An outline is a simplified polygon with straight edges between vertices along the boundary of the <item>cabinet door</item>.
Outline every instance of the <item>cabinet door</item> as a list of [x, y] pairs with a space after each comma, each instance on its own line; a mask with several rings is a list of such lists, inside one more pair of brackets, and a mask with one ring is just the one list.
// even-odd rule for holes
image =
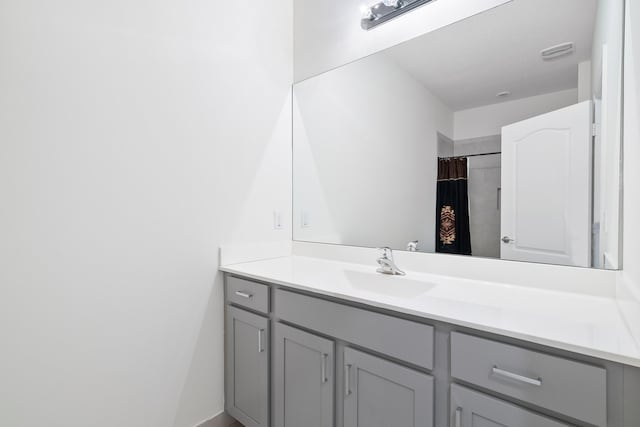
[[434, 413], [434, 382], [433, 377], [388, 361], [355, 350], [347, 347], [344, 352], [345, 373], [344, 377], [344, 427], [433, 427]]
[[274, 398], [275, 406], [275, 427], [332, 427], [334, 419], [334, 342], [279, 323], [274, 326], [275, 333], [274, 368], [275, 394]]
[[269, 423], [269, 350], [268, 346], [269, 338], [268, 319], [228, 305], [226, 315], [226, 409], [228, 413], [247, 427], [267, 427]]
[[451, 389], [451, 399], [453, 422], [453, 427], [570, 427], [568, 425], [523, 409], [517, 406], [486, 395], [454, 384]]

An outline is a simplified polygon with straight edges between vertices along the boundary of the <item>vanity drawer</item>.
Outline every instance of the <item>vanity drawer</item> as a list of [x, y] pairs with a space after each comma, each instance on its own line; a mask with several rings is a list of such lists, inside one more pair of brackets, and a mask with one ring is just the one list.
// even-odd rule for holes
[[254, 310], [260, 312], [265, 313], [269, 313], [269, 286], [239, 278], [228, 276], [226, 278], [226, 297], [228, 302]]
[[283, 320], [353, 344], [358, 345], [430, 370], [433, 369], [434, 339], [434, 328], [431, 326], [321, 299], [298, 294], [280, 289], [275, 290], [274, 309], [276, 316]]
[[606, 369], [505, 344], [460, 333], [454, 332], [451, 335], [451, 373], [452, 377], [555, 412], [601, 427], [605, 427], [607, 423]]

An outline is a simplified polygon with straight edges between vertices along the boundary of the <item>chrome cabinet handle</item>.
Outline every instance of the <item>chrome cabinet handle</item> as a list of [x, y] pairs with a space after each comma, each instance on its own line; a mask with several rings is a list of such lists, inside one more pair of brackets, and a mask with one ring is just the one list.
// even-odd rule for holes
[[254, 296], [253, 295], [249, 293], [240, 291], [236, 291], [235, 294], [243, 298], [250, 299]]
[[501, 241], [506, 244], [508, 244], [514, 242], [514, 239], [509, 238], [511, 237], [505, 236], [503, 237], [502, 237]]
[[455, 412], [455, 427], [461, 427], [462, 425], [462, 408], [458, 407]]
[[322, 382], [323, 384], [328, 382], [327, 373], [327, 366], [328, 354], [324, 353], [321, 356], [321, 370]]
[[345, 387], [345, 397], [350, 396], [352, 392], [351, 393], [350, 380], [351, 364], [346, 364], [345, 367], [345, 381], [344, 379]]
[[542, 385], [542, 379], [540, 378], [535, 379], [524, 376], [514, 373], [507, 371], [501, 369], [496, 366], [492, 367], [492, 374], [506, 378], [524, 383], [538, 387]]
[[260, 353], [264, 352], [263, 343], [263, 335], [264, 329], [259, 329], [258, 332], [258, 352]]

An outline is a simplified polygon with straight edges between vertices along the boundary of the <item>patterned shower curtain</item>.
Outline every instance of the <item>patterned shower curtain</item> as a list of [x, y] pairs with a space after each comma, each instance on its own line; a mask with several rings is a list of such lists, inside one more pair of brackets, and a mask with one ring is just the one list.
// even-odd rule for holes
[[437, 203], [436, 208], [436, 252], [454, 254], [471, 255], [471, 245], [469, 215], [468, 180], [467, 167], [468, 161], [466, 157], [438, 159]]

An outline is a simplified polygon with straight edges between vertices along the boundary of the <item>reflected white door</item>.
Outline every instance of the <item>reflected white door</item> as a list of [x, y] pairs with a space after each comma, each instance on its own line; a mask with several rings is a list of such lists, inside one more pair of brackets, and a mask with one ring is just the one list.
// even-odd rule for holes
[[590, 100], [575, 105], [503, 127], [502, 132], [502, 167], [501, 258], [506, 259], [586, 267], [590, 266], [591, 232], [592, 107]]

